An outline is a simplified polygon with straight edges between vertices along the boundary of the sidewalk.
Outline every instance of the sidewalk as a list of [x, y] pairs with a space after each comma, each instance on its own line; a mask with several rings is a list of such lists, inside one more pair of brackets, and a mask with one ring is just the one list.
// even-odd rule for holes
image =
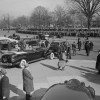
[[[33, 95], [34, 98], [39, 97], [40, 97], [45, 93], [46, 89], [53, 85], [53, 84], [58, 83], [62, 83], [66, 80], [68, 80], [74, 78], [78, 79], [82, 82], [85, 82], [85, 85], [88, 86], [90, 86], [89, 85], [95, 89], [95, 92], [98, 97], [100, 96], [100, 75], [95, 74], [98, 72], [95, 69], [95, 61], [91, 60], [69, 60], [69, 62], [67, 63], [64, 71], [56, 70], [58, 61], [58, 59], [53, 59], [55, 60], [42, 60], [42, 61], [30, 64], [30, 70], [34, 79], [34, 85], [35, 93]], [[7, 70], [11, 85], [10, 85], [12, 90], [11, 91], [11, 96], [10, 94], [11, 99], [9, 100], [25, 100], [23, 99], [19, 99], [25, 97], [25, 95], [23, 91], [22, 76], [21, 69], [13, 68], [11, 69], [7, 69]], [[99, 100], [100, 98], [98, 99]]]

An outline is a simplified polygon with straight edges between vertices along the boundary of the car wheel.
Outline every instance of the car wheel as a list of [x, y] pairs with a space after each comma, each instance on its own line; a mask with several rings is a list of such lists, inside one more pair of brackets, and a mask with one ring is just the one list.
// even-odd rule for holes
[[19, 66], [22, 68], [24, 68], [24, 64], [26, 64], [28, 62], [24, 59], [22, 59]]
[[50, 57], [51, 60], [55, 59], [54, 58], [54, 53], [51, 53], [49, 57]]

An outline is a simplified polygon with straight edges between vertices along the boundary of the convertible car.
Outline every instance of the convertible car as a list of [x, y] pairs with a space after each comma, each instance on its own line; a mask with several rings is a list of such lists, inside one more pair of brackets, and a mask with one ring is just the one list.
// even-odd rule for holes
[[19, 52], [15, 51], [10, 51], [4, 52], [3, 56], [2, 54], [0, 65], [5, 66], [19, 66], [20, 67], [24, 62], [31, 63], [35, 61], [36, 61], [47, 58], [50, 54], [50, 52], [45, 48], [35, 48], [34, 50], [30, 50], [20, 51]]

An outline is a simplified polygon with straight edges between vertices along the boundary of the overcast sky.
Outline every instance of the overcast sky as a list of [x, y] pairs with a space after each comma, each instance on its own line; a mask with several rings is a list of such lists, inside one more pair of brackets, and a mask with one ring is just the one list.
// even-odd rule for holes
[[8, 14], [11, 16], [15, 17], [23, 15], [27, 15], [26, 16], [31, 14], [34, 8], [38, 6], [43, 6], [49, 9], [49, 10], [53, 10], [56, 6], [57, 5], [62, 5], [63, 6], [65, 2], [65, 0], [0, 0], [0, 16], [2, 16]]

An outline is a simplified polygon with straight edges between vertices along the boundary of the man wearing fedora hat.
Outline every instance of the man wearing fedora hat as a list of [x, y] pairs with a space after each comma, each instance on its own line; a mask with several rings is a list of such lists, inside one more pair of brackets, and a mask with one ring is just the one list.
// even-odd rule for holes
[[5, 69], [1, 69], [0, 72], [2, 76], [0, 83], [1, 83], [0, 86], [1, 84], [0, 88], [1, 86], [0, 90], [1, 88], [1, 98], [2, 96], [1, 100], [9, 100], [10, 91], [9, 88], [9, 79], [6, 75], [7, 73]]
[[33, 84], [33, 78], [29, 70], [29, 66], [28, 63], [24, 63], [22, 67], [23, 68], [22, 72], [23, 80], [23, 89], [26, 93], [26, 100], [30, 100], [31, 99], [31, 95], [34, 89]]

